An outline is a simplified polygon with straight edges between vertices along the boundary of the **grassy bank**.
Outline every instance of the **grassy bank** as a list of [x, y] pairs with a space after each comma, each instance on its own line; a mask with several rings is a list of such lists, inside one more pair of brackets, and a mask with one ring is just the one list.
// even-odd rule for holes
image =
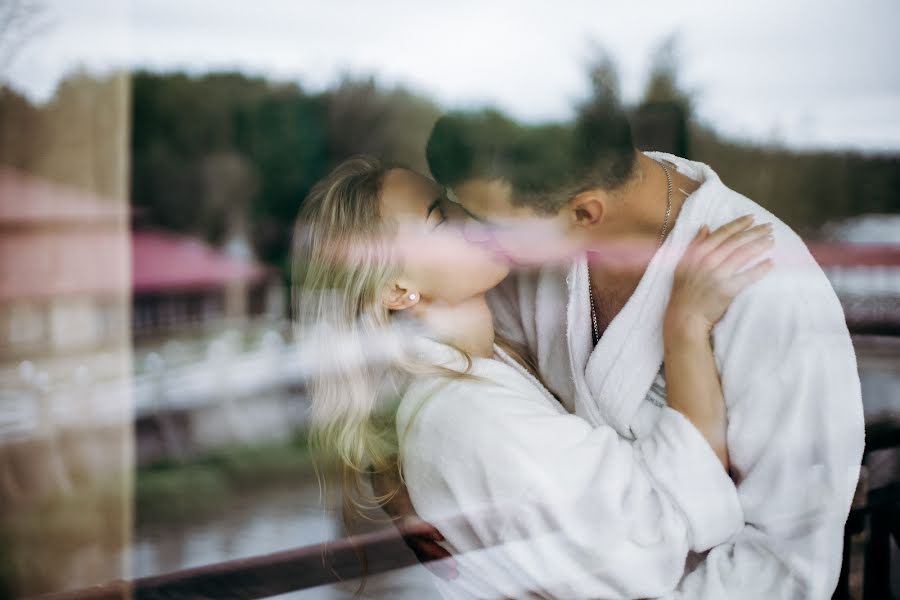
[[230, 448], [184, 463], [162, 463], [137, 471], [135, 482], [135, 515], [137, 525], [159, 522], [172, 523], [191, 519], [197, 515], [214, 513], [222, 501], [239, 490], [280, 486], [296, 486], [314, 481], [315, 477], [307, 441], [303, 434], [288, 441]]

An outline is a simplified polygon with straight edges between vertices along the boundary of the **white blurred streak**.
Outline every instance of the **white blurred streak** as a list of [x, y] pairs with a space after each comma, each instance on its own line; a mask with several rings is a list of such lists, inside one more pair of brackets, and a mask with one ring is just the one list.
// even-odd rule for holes
[[[423, 329], [410, 319], [395, 319], [390, 326], [379, 331], [360, 333], [366, 330], [359, 324], [354, 328], [356, 333], [341, 333], [333, 324], [320, 320], [316, 322], [311, 318], [306, 322], [315, 323], [302, 330], [296, 327], [294, 344], [297, 352], [297, 363], [304, 378], [336, 374], [349, 368], [368, 367], [389, 367], [403, 358], [404, 342], [423, 334]], [[302, 293], [299, 304], [299, 311], [308, 306], [318, 306], [320, 302], [344, 303], [340, 291], [331, 290]], [[322, 343], [329, 344], [328, 352], [323, 353]], [[319, 297], [314, 301], [310, 298], [314, 295]]]
[[867, 214], [828, 224], [823, 229], [823, 233], [826, 238], [831, 240], [848, 242], [856, 244], [883, 244], [900, 245], [900, 215], [880, 214]]
[[38, 404], [34, 395], [38, 392], [33, 382], [37, 375], [36, 369], [32, 361], [23, 361], [18, 368], [20, 379], [19, 384], [5, 385], [0, 392], [0, 443], [29, 438], [37, 431], [40, 420], [38, 413]]
[[[234, 334], [218, 338], [210, 342], [200, 360], [181, 361], [177, 365], [157, 352], [147, 353], [136, 375], [110, 378], [102, 355], [97, 358], [95, 365], [79, 364], [68, 373], [52, 377], [33, 361], [22, 361], [18, 366], [18, 381], [10, 379], [0, 392], [0, 445], [64, 429], [113, 425], [164, 411], [188, 410], [216, 404], [229, 397], [253, 397], [275, 388], [302, 386], [308, 374], [301, 364], [296, 346], [287, 344], [276, 330], [264, 333], [258, 346], [242, 352], [237, 348]], [[135, 411], [132, 416], [129, 403], [122, 403], [133, 381]], [[74, 396], [81, 400], [77, 403], [68, 401]]]

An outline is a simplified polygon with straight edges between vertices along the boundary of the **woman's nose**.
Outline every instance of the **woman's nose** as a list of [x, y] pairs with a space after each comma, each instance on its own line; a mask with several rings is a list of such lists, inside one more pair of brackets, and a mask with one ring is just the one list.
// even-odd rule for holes
[[483, 224], [473, 219], [469, 218], [465, 220], [463, 227], [463, 234], [466, 240], [471, 243], [487, 243], [491, 238], [491, 234], [488, 228]]

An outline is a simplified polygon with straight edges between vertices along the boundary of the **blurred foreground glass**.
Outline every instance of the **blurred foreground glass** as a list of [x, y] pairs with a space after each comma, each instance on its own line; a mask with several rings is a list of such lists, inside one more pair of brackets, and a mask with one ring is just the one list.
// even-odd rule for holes
[[53, 109], [38, 113], [26, 123], [9, 102], [0, 113], [0, 128], [7, 132], [0, 147], [0, 256], [0, 468], [0, 544], [4, 549], [0, 571], [0, 592], [15, 596], [91, 585], [126, 576], [131, 528], [133, 444], [132, 433], [131, 344], [128, 320], [131, 290], [127, 182], [128, 176], [129, 78], [117, 74], [100, 81], [84, 78], [69, 81], [57, 96]]

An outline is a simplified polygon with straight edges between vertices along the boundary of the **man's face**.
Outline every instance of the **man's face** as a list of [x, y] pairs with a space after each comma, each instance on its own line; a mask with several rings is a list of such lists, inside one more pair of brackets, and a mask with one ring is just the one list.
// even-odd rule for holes
[[513, 203], [513, 189], [510, 183], [501, 179], [469, 179], [452, 188], [453, 195], [471, 217], [487, 227], [493, 237], [497, 249], [513, 263], [520, 266], [539, 266], [550, 263], [566, 263], [578, 250], [577, 240], [573, 237], [568, 212], [565, 208], [555, 215], [544, 214], [526, 206], [518, 206]]

